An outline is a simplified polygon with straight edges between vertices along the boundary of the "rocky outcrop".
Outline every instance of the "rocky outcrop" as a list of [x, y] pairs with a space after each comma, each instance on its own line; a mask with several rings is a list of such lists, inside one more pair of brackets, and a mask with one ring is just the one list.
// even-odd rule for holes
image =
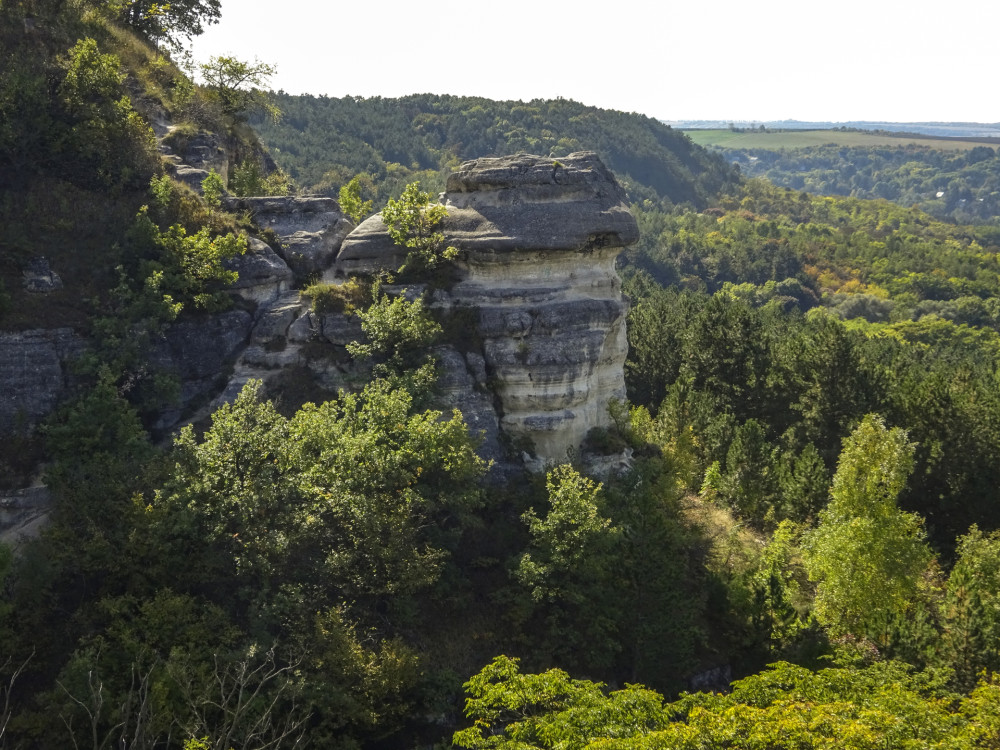
[[162, 413], [156, 426], [160, 431], [175, 427], [183, 416], [201, 403], [206, 403], [220, 391], [226, 383], [228, 371], [248, 342], [253, 324], [253, 316], [244, 310], [232, 310], [223, 313], [185, 320], [172, 325], [154, 345], [149, 356], [149, 363], [153, 368], [176, 376], [180, 384], [178, 401], [173, 408]]
[[27, 292], [45, 294], [63, 289], [63, 282], [59, 274], [52, 270], [47, 259], [39, 256], [29, 260], [22, 272], [23, 280], [23, 286]]
[[[446, 243], [460, 249], [447, 285], [427, 292], [427, 303], [467, 330], [437, 350], [443, 408], [459, 407], [471, 429], [483, 435], [482, 455], [496, 461], [501, 476], [510, 468], [512, 455], [539, 469], [575, 453], [592, 427], [609, 427], [608, 401], [624, 397], [625, 317], [627, 309], [614, 268], [616, 256], [639, 236], [622, 190], [593, 153], [579, 153], [556, 160], [524, 155], [466, 162], [448, 181], [444, 200], [448, 215], [442, 227]], [[234, 398], [249, 377], [263, 379], [273, 394], [285, 397], [282, 388], [293, 382], [303, 398], [326, 398], [340, 387], [359, 388], [368, 378], [367, 364], [352, 361], [345, 346], [364, 337], [357, 317], [341, 313], [315, 313], [292, 287], [305, 274], [327, 278], [397, 269], [405, 259], [377, 215], [343, 238], [351, 226], [333, 200], [322, 198], [231, 199], [229, 208], [253, 213], [258, 223], [281, 238], [283, 258], [261, 240], [251, 240], [250, 252], [229, 262], [240, 278], [231, 290], [244, 308], [177, 322], [152, 345], [149, 368], [176, 375], [181, 385], [180, 401], [158, 419], [157, 428], [165, 432]], [[71, 391], [70, 360], [84, 349], [84, 341], [69, 329], [0, 334], [0, 436], [29, 431]], [[415, 296], [428, 287], [412, 284], [381, 287], [388, 293]]]
[[322, 276], [333, 264], [343, 240], [355, 226], [340, 210], [339, 204], [334, 199], [316, 196], [274, 197], [230, 198], [226, 200], [227, 211], [250, 212], [261, 229], [274, 231], [281, 243], [280, 253], [300, 281], [312, 276]]
[[23, 541], [37, 536], [48, 517], [52, 505], [50, 491], [44, 485], [17, 490], [0, 492], [0, 544], [16, 547]]
[[[446, 244], [459, 248], [456, 283], [430, 297], [430, 304], [445, 309], [475, 308], [479, 324], [467, 333], [477, 341], [500, 429], [510, 445], [528, 447], [546, 461], [561, 461], [578, 449], [590, 429], [610, 426], [607, 402], [625, 397], [623, 369], [626, 354], [625, 319], [627, 307], [614, 266], [618, 253], [638, 239], [638, 227], [627, 206], [624, 192], [594, 153], [581, 152], [556, 160], [526, 155], [480, 159], [465, 163], [449, 178], [444, 199], [448, 214], [442, 228]], [[372, 217], [345, 240], [337, 260], [337, 274], [367, 274], [399, 268], [404, 256], [390, 238], [380, 217]]]
[[72, 381], [70, 362], [84, 350], [84, 341], [71, 328], [58, 328], [5, 333], [0, 332], [0, 383], [3, 387], [0, 402], [0, 437], [27, 433], [52, 412], [69, 391]]
[[167, 169], [180, 181], [186, 184], [197, 192], [201, 191], [201, 182], [213, 171], [219, 174], [224, 184], [228, 184], [230, 155], [224, 138], [218, 134], [202, 131], [191, 134], [182, 132], [173, 127], [167, 126], [160, 141], [159, 150], [165, 157], [164, 162]]
[[242, 255], [238, 255], [225, 261], [224, 265], [229, 270], [236, 271], [239, 279], [229, 288], [234, 294], [247, 301], [257, 303], [267, 303], [277, 298], [291, 287], [293, 280], [293, 273], [284, 261], [265, 242], [252, 237], [248, 241], [248, 251]]

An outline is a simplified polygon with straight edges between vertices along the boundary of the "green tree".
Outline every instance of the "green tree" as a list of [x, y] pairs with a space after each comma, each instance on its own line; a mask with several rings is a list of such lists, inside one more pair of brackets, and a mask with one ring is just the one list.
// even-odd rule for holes
[[224, 267], [224, 261], [246, 252], [247, 241], [245, 236], [231, 233], [217, 236], [206, 226], [191, 234], [181, 224], [173, 224], [162, 232], [149, 217], [144, 206], [137, 218], [129, 236], [139, 250], [146, 250], [147, 260], [141, 261], [134, 275], [142, 280], [146, 296], [158, 297], [169, 304], [190, 305], [201, 310], [216, 311], [227, 308], [232, 302], [223, 289], [237, 279], [237, 273]]
[[383, 367], [383, 372], [398, 372], [403, 369], [416, 366], [425, 358], [428, 349], [442, 333], [443, 329], [430, 315], [424, 305], [422, 296], [411, 301], [404, 296], [391, 297], [375, 288], [375, 301], [371, 306], [356, 313], [361, 320], [361, 325], [368, 342], [352, 342], [346, 347], [353, 357], [375, 358]]
[[221, 205], [221, 200], [225, 193], [225, 186], [220, 175], [213, 169], [209, 174], [202, 182], [202, 192], [206, 203], [213, 209], [218, 209]]
[[286, 174], [278, 170], [265, 175], [259, 160], [250, 156], [231, 170], [229, 187], [235, 195], [240, 197], [255, 196], [276, 196], [287, 195], [292, 187]]
[[955, 670], [958, 684], [965, 688], [972, 687], [982, 672], [992, 673], [1000, 670], [1000, 532], [984, 534], [974, 525], [967, 534], [958, 540], [957, 560], [948, 578], [943, 603], [944, 639], [943, 648], [946, 664]]
[[635, 684], [607, 693], [601, 683], [572, 679], [559, 669], [537, 674], [521, 674], [516, 660], [499, 656], [465, 684], [467, 695], [465, 714], [473, 725], [454, 734], [453, 744], [468, 750], [701, 750], [709, 747], [736, 750], [876, 750], [905, 747], [971, 749], [992, 747], [1000, 735], [996, 712], [1000, 702], [1000, 687], [984, 682], [968, 700], [956, 701], [936, 674], [915, 672], [899, 662], [879, 663], [865, 669], [823, 669], [815, 672], [783, 661], [771, 665], [766, 671], [737, 681], [728, 693], [686, 695], [667, 705], [660, 695]]
[[[174, 0], [168, 3], [159, 3], [152, 0], [109, 0], [105, 5], [111, 10], [117, 13], [124, 23], [154, 38], [163, 35], [181, 37], [197, 36], [203, 33], [205, 25], [217, 24], [221, 17], [221, 0]], [[179, 40], [174, 39], [173, 43], [179, 46]]]
[[342, 211], [356, 224], [360, 224], [363, 219], [371, 213], [373, 200], [362, 200], [361, 175], [355, 175], [351, 180], [340, 188], [338, 200]]
[[620, 647], [615, 638], [616, 605], [613, 581], [615, 549], [621, 533], [601, 511], [603, 501], [601, 485], [580, 474], [569, 465], [562, 465], [547, 473], [548, 511], [543, 518], [530, 509], [521, 516], [529, 530], [531, 541], [516, 570], [516, 578], [528, 589], [536, 614], [544, 625], [543, 648], [551, 659], [593, 668], [607, 667], [612, 656]]
[[231, 56], [212, 56], [209, 61], [200, 66], [201, 75], [206, 85], [216, 96], [222, 108], [223, 112], [239, 120], [244, 120], [251, 116], [260, 115], [276, 120], [281, 116], [280, 110], [267, 92], [263, 90], [277, 71], [275, 66], [256, 60], [252, 63], [240, 60]]
[[455, 746], [469, 750], [507, 750], [535, 748], [561, 748], [579, 750], [602, 738], [632, 737], [650, 732], [666, 724], [668, 715], [664, 707], [662, 696], [636, 685], [605, 695], [602, 683], [572, 679], [563, 670], [553, 669], [540, 674], [522, 674], [516, 659], [500, 655], [466, 683], [465, 715], [474, 725], [456, 733], [452, 741]]
[[611, 565], [609, 574], [596, 580], [604, 587], [593, 595], [594, 602], [607, 602], [609, 617], [614, 623], [614, 632], [620, 651], [616, 659], [616, 674], [671, 692], [686, 687], [685, 677], [695, 671], [705, 637], [705, 617], [708, 597], [706, 571], [693, 560], [707, 542], [684, 521], [680, 507], [683, 485], [669, 455], [665, 458], [638, 459], [632, 471], [608, 481], [604, 488], [607, 512], [618, 535], [609, 551], [602, 551], [604, 564]]
[[747, 574], [746, 586], [750, 597], [751, 628], [755, 638], [759, 638], [769, 660], [786, 650], [805, 625], [796, 607], [801, 604], [802, 599], [795, 573], [801, 572], [801, 563], [798, 559], [797, 538], [800, 531], [792, 522], [785, 520], [778, 525], [756, 564]]
[[445, 238], [439, 227], [447, 216], [447, 209], [441, 205], [430, 205], [430, 194], [420, 190], [418, 182], [408, 184], [398, 200], [389, 200], [382, 212], [382, 218], [390, 235], [396, 244], [410, 249], [400, 272], [409, 271], [432, 271], [442, 263], [456, 258], [458, 251], [453, 247], [444, 247]]
[[833, 481], [830, 504], [820, 513], [818, 526], [805, 536], [805, 563], [810, 579], [817, 582], [814, 615], [832, 634], [871, 638], [885, 647], [891, 618], [905, 612], [916, 591], [932, 555], [924, 541], [923, 523], [919, 516], [898, 509], [897, 500], [912, 469], [914, 448], [901, 428], [887, 428], [880, 417], [868, 414], [845, 442]]
[[764, 425], [755, 419], [751, 419], [735, 429], [726, 457], [725, 473], [722, 479], [721, 495], [744, 518], [759, 522], [773, 508], [775, 485], [775, 450], [766, 438]]
[[65, 77], [57, 90], [67, 131], [53, 141], [65, 162], [64, 171], [75, 183], [118, 190], [129, 187], [136, 187], [148, 180], [155, 163], [155, 143], [151, 128], [134, 109], [123, 87], [126, 76], [116, 55], [102, 53], [94, 38], [81, 39], [69, 50]]
[[278, 590], [310, 590], [310, 607], [333, 607], [350, 600], [365, 615], [374, 616], [378, 603], [425, 587], [435, 579], [448, 537], [478, 500], [476, 480], [484, 468], [459, 413], [445, 419], [437, 410], [415, 413], [411, 394], [377, 379], [364, 390], [318, 406], [309, 403], [290, 420], [279, 415], [271, 403], [260, 399], [258, 383], [250, 382], [235, 402], [216, 411], [211, 428], [200, 443], [191, 430], [184, 430], [175, 443], [175, 474], [158, 494], [155, 534], [177, 551], [193, 546], [201, 560], [188, 568], [200, 586], [222, 586], [268, 610], [282, 600], [270, 600]]

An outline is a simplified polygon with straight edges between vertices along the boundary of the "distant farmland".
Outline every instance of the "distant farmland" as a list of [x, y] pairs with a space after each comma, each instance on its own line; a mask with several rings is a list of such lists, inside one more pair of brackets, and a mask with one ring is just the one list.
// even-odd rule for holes
[[828, 145], [852, 147], [901, 146], [912, 144], [943, 150], [967, 150], [979, 145], [988, 145], [994, 147], [1000, 145], [1000, 138], [953, 138], [918, 135], [887, 134], [858, 131], [816, 130], [752, 131], [742, 132], [725, 129], [712, 130], [688, 130], [682, 131], [695, 143], [702, 146], [712, 146], [728, 149], [766, 149], [770, 150], [791, 149]]

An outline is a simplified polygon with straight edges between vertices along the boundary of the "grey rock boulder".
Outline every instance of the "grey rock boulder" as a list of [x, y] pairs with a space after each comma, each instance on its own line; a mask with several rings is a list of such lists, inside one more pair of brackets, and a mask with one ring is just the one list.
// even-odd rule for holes
[[603, 247], [624, 247], [637, 241], [639, 236], [636, 221], [629, 211], [625, 193], [594, 152], [578, 152], [556, 160], [523, 154], [511, 156], [482, 158], [464, 163], [448, 179], [446, 197], [448, 213], [445, 230], [448, 243], [463, 249], [487, 254], [536, 250], [584, 250]]
[[51, 493], [44, 485], [17, 490], [11, 490], [0, 493], [0, 543], [16, 547], [24, 541], [36, 537], [47, 519], [52, 505]]
[[227, 199], [225, 205], [229, 210], [250, 212], [261, 229], [271, 229], [281, 240], [281, 254], [298, 279], [302, 280], [313, 275], [322, 275], [333, 263], [344, 239], [355, 226], [340, 210], [339, 204], [334, 199], [318, 196], [299, 196], [295, 197], [256, 197]]
[[373, 275], [383, 270], [395, 272], [405, 263], [407, 251], [396, 244], [390, 236], [380, 214], [376, 214], [363, 222], [346, 237], [337, 256], [335, 272], [337, 276]]
[[[202, 169], [191, 166], [187, 164], [182, 163], [174, 166], [172, 171], [177, 180], [183, 183], [200, 194], [202, 191], [202, 183], [210, 174], [209, 170]], [[169, 162], [168, 169], [170, 169]]]
[[[483, 410], [489, 410], [509, 445], [534, 445], [535, 455], [524, 465], [540, 467], [574, 456], [590, 428], [611, 426], [607, 403], [624, 398], [625, 322], [627, 307], [615, 269], [615, 258], [639, 237], [637, 223], [629, 211], [624, 191], [593, 152], [581, 152], [557, 159], [522, 154], [467, 161], [449, 178], [443, 200], [447, 213], [441, 227], [445, 243], [460, 250], [447, 294], [427, 294], [427, 305], [456, 313], [463, 308], [474, 310], [475, 330], [469, 330], [465, 348], [472, 350], [461, 365], [453, 355], [442, 355], [450, 401], [470, 409], [477, 424], [487, 423]], [[396, 271], [405, 261], [404, 249], [394, 244], [382, 219], [375, 215], [346, 237], [337, 260], [337, 275], [373, 275], [383, 270]], [[384, 284], [383, 291], [396, 295], [413, 293], [413, 284], [405, 291]]]
[[298, 293], [293, 291], [284, 293], [258, 311], [258, 316], [251, 335], [251, 344], [267, 347], [272, 346], [279, 342], [285, 342], [290, 327], [303, 314], [305, 307]]
[[265, 303], [275, 299], [290, 288], [293, 280], [293, 273], [284, 260], [280, 257], [264, 242], [256, 238], [248, 238], [248, 250], [245, 254], [228, 259], [224, 264], [227, 269], [237, 271], [239, 278], [230, 288], [231, 292], [248, 301], [259, 303]]
[[36, 257], [29, 261], [23, 271], [23, 285], [26, 291], [33, 293], [49, 293], [63, 288], [62, 278], [51, 268], [48, 260], [43, 257]]
[[319, 316], [320, 324], [319, 329], [321, 338], [331, 344], [343, 347], [352, 342], [366, 342], [367, 338], [362, 329], [360, 317], [343, 313], [327, 313]]

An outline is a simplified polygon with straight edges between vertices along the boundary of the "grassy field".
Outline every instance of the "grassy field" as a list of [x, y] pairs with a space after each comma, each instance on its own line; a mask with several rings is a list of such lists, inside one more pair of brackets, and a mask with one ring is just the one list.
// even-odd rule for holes
[[852, 131], [826, 130], [802, 130], [737, 132], [726, 129], [713, 130], [684, 130], [685, 134], [698, 145], [737, 149], [768, 149], [772, 150], [801, 148], [814, 146], [831, 145], [854, 147], [899, 146], [913, 144], [941, 150], [967, 150], [979, 145], [998, 146], [997, 139], [961, 139], [915, 135], [894, 135]]

